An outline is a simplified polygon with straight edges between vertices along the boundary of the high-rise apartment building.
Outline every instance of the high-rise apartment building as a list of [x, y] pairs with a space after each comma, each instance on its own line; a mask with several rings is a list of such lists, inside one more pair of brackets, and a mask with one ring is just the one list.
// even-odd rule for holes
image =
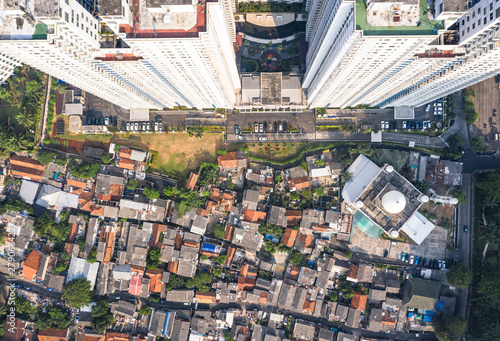
[[[478, 20], [476, 16], [476, 32], [474, 38], [472, 28], [457, 29], [461, 21], [455, 22], [461, 12], [442, 11], [438, 16], [446, 20], [435, 20], [435, 11], [427, 9], [427, 3], [421, 0], [407, 0], [403, 2], [391, 2], [374, 0], [330, 1], [312, 0], [310, 11], [318, 19], [308, 23], [306, 33], [310, 47], [307, 57], [307, 69], [303, 84], [309, 104], [313, 107], [341, 107], [361, 105], [380, 106], [418, 106], [492, 76], [499, 71], [497, 45], [498, 33], [494, 33], [499, 24], [484, 22], [485, 17], [491, 18], [491, 12], [480, 17], [484, 27], [477, 31]], [[473, 39], [486, 43], [487, 47], [478, 51]], [[490, 5], [486, 5], [487, 0], [480, 7], [489, 9]], [[493, 4], [493, 17], [497, 15]], [[465, 31], [465, 35], [461, 36], [460, 30]]]
[[209, 1], [185, 0], [118, 0], [95, 1], [85, 0], [29, 0], [24, 8], [24, 1], [4, 0], [5, 19], [0, 31], [0, 50], [8, 56], [27, 64], [106, 100], [125, 108], [161, 108], [178, 106], [195, 107], [231, 107], [235, 101], [235, 92], [240, 88], [233, 47], [234, 33], [230, 0]]

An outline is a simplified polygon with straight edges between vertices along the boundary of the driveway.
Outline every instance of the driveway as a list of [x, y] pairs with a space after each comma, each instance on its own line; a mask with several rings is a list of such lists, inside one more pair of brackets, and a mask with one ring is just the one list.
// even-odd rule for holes
[[[293, 127], [299, 130], [303, 134], [315, 134], [315, 120], [313, 110], [304, 110], [306, 111], [286, 112], [269, 111], [255, 112], [233, 111], [227, 115], [227, 134], [234, 134], [235, 125], [239, 126], [240, 132], [250, 126], [253, 127], [255, 123], [261, 124], [267, 123], [267, 132], [274, 132], [274, 122], [287, 122], [289, 128]], [[242, 135], [258, 135], [254, 132]], [[267, 134], [260, 133], [259, 136], [263, 136]], [[286, 133], [280, 133], [281, 136]]]

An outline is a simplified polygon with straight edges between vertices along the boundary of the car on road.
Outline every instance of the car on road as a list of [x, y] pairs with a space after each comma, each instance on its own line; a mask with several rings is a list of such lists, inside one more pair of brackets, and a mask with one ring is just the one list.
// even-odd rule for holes
[[262, 133], [264, 132], [263, 125], [263, 123], [260, 123], [259, 128], [259, 132]]
[[255, 122], [254, 125], [254, 132], [257, 133], [259, 132], [259, 126], [257, 122]]
[[404, 121], [402, 123], [402, 128], [405, 129], [407, 128], [407, 123], [408, 122]]
[[410, 261], [409, 262], [410, 264], [414, 264], [414, 257], [412, 254], [410, 257]]
[[267, 137], [259, 137], [259, 141], [267, 141], [268, 140]]
[[431, 104], [429, 104], [431, 103], [427, 104], [425, 111], [428, 112], [430, 109]]
[[105, 117], [104, 122], [104, 123], [107, 127], [109, 124], [109, 118], [107, 117]]
[[464, 233], [467, 233], [468, 231], [468, 227], [466, 226], [465, 225], [463, 231], [464, 229]]
[[236, 135], [236, 137], [238, 140], [242, 140], [245, 138], [241, 135]]
[[234, 127], [234, 132], [237, 136], [239, 133], [239, 125], [235, 124]]
[[405, 261], [406, 254], [403, 252], [401, 255], [401, 261]]

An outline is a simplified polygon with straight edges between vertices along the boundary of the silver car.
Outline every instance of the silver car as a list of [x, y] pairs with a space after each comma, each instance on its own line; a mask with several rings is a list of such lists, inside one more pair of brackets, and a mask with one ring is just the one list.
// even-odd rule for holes
[[263, 133], [263, 123], [260, 123], [259, 130], [260, 133]]

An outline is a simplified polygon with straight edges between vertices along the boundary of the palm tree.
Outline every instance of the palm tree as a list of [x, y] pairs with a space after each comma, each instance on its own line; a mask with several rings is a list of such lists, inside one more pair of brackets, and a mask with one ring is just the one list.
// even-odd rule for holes
[[346, 170], [347, 171], [342, 172], [340, 176], [342, 181], [343, 186], [344, 185], [350, 182], [353, 178], [353, 174]]
[[33, 115], [29, 114], [28, 115], [26, 111], [21, 111], [16, 115], [16, 119], [19, 124], [28, 129], [32, 127], [34, 123], [34, 119]]
[[6, 148], [16, 152], [24, 150], [27, 147], [28, 143], [26, 136], [21, 134], [11, 133], [13, 134], [9, 135], [7, 140], [5, 140], [5, 146]]

